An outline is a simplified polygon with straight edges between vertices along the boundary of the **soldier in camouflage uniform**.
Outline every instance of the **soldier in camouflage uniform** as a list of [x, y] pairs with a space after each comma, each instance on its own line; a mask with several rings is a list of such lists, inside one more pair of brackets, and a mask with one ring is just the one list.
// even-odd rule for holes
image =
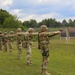
[[34, 29], [33, 28], [29, 28], [24, 37], [24, 43], [23, 41], [24, 47], [25, 49], [26, 47], [26, 53], [27, 65], [31, 65], [32, 64], [31, 59], [31, 49], [33, 36]]
[[0, 31], [0, 50], [2, 50], [2, 38], [3, 36], [2, 31]]
[[18, 59], [20, 59], [22, 51], [22, 45], [23, 37], [22, 30], [23, 29], [19, 28], [17, 30], [17, 42], [18, 54]]
[[40, 48], [42, 52], [42, 75], [51, 75], [51, 74], [47, 72], [47, 66], [49, 58], [49, 36], [53, 36], [60, 33], [60, 31], [52, 32], [52, 33], [47, 31], [48, 29], [46, 25], [42, 25], [40, 28], [40, 31], [38, 35], [39, 37], [39, 43], [40, 41], [39, 45], [40, 43]]
[[4, 52], [7, 52], [7, 46], [8, 40], [8, 36], [7, 32], [4, 32], [3, 38], [2, 39], [4, 48]]
[[13, 44], [12, 44], [14, 40], [14, 31], [10, 31], [10, 33], [8, 37], [8, 43], [10, 51], [9, 50], [10, 54], [11, 56], [12, 54], [12, 52]]

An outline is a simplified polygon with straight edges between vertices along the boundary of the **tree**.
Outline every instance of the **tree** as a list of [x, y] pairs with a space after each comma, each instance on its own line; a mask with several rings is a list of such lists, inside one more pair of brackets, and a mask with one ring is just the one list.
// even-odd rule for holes
[[56, 27], [62, 27], [62, 24], [59, 22], [54, 23], [56, 24]]
[[40, 26], [43, 24], [47, 26], [48, 27], [52, 28], [53, 27], [60, 27], [61, 26], [61, 23], [60, 24], [60, 26], [58, 25], [59, 23], [59, 22], [58, 22], [54, 19], [50, 18], [51, 19], [47, 19], [41, 20], [43, 21], [39, 23], [39, 27]]
[[10, 16], [8, 12], [4, 10], [0, 9], [0, 24], [2, 25], [6, 17], [7, 18]]
[[67, 27], [68, 25], [67, 21], [64, 19], [62, 22], [62, 27]]
[[37, 27], [37, 23], [36, 20], [32, 19], [30, 21], [30, 27], [35, 28], [33, 27]]
[[73, 20], [73, 25], [75, 28], [75, 20]]
[[37, 27], [37, 23], [36, 20], [31, 19], [30, 21], [25, 21], [22, 23], [24, 27], [28, 27], [26, 28], [33, 27], [31, 28]]
[[14, 16], [10, 14], [5, 10], [0, 9], [0, 27], [7, 28], [18, 28], [19, 27], [24, 28], [22, 25], [21, 20], [20, 22], [15, 14]]
[[29, 21], [25, 21], [22, 23], [24, 27], [29, 28], [30, 26], [30, 25]]
[[6, 18], [3, 24], [3, 28], [17, 28], [22, 26], [21, 22], [17, 20], [12, 16], [13, 17], [10, 17]]
[[70, 27], [74, 27], [73, 21], [70, 19], [68, 21]]

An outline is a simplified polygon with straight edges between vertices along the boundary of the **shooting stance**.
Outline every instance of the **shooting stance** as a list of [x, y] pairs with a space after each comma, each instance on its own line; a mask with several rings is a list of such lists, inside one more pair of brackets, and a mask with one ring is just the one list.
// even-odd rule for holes
[[2, 31], [0, 31], [0, 50], [2, 50], [2, 40], [3, 36]]
[[50, 37], [54, 36], [60, 33], [60, 31], [52, 32], [48, 32], [48, 29], [46, 25], [42, 25], [40, 28], [40, 31], [38, 35], [39, 49], [41, 49], [42, 55], [42, 75], [51, 75], [51, 74], [47, 72], [47, 66], [49, 58], [49, 37]]
[[29, 28], [27, 32], [25, 34], [24, 38], [23, 47], [26, 48], [26, 55], [27, 65], [31, 65], [32, 64], [31, 57], [31, 49], [33, 36], [34, 29], [33, 28]]
[[7, 46], [8, 40], [8, 36], [7, 32], [4, 32], [2, 40], [4, 48], [4, 52], [7, 52]]
[[14, 38], [14, 31], [10, 31], [10, 33], [8, 37], [8, 43], [10, 51], [9, 50], [10, 55], [12, 55], [12, 51]]
[[18, 59], [20, 59], [21, 58], [22, 48], [23, 37], [22, 30], [23, 29], [19, 28], [17, 30], [17, 42], [18, 54]]

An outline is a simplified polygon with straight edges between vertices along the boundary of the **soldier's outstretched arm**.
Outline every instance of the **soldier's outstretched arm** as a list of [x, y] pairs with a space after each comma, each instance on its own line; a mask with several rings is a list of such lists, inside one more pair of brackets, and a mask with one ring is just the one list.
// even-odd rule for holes
[[52, 37], [56, 35], [60, 34], [60, 31], [56, 31], [54, 32], [49, 32], [49, 37]]
[[60, 34], [60, 31], [56, 31], [53, 33], [57, 34]]
[[[33, 36], [37, 36], [38, 34], [38, 32], [33, 32], [32, 34]], [[29, 35], [29, 33], [27, 32], [23, 32], [23, 35]]]
[[38, 32], [33, 32], [35, 33], [31, 33], [36, 36], [37, 34], [38, 36]]

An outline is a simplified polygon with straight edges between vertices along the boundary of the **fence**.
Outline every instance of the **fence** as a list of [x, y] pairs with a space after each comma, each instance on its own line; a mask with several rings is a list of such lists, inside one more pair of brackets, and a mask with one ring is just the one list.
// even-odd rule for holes
[[66, 39], [66, 42], [69, 43], [69, 40], [75, 38], [75, 28], [66, 28], [62, 30], [60, 36], [60, 40], [65, 39]]

